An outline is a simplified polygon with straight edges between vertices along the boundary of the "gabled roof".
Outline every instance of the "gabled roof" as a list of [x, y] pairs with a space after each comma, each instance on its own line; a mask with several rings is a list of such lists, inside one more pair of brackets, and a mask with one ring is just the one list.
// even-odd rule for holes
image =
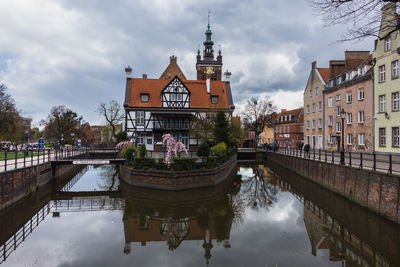
[[[219, 81], [210, 81], [210, 95], [207, 91], [206, 81], [202, 80], [180, 80], [190, 92], [190, 108], [206, 109], [210, 109], [214, 108], [219, 109], [229, 109], [233, 104], [233, 103], [229, 96], [231, 95], [229, 82]], [[127, 90], [125, 99], [130, 101], [125, 103], [126, 108], [127, 107], [162, 108], [162, 98], [161, 94], [163, 89], [169, 84], [171, 80], [162, 79], [132, 78], [130, 82], [130, 90]], [[149, 102], [141, 102], [140, 95], [142, 94], [149, 94]], [[218, 104], [211, 104], [211, 96], [218, 96]]]
[[327, 83], [329, 82], [330, 72], [329, 68], [316, 68], [324, 82]]
[[179, 66], [178, 67], [177, 61], [177, 57], [173, 55], [173, 56], [170, 57], [170, 62], [169, 64], [161, 76], [160, 79], [165, 79], [169, 80], [177, 76], [182, 80], [186, 80], [186, 78]]

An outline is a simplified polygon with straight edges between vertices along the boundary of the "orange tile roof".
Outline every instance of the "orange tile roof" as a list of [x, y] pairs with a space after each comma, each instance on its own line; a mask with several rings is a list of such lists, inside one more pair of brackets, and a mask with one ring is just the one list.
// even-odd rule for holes
[[[227, 87], [225, 81], [210, 81], [211, 94], [207, 94], [206, 81], [200, 80], [183, 80], [182, 82], [190, 92], [190, 108], [204, 108], [208, 109], [212, 108], [223, 109], [228, 109], [229, 105]], [[129, 107], [143, 107], [162, 108], [162, 102], [161, 91], [168, 85], [171, 80], [161, 79], [152, 79], [132, 78], [130, 92]], [[149, 93], [149, 102], [140, 102], [140, 95]], [[219, 96], [218, 97], [218, 104], [211, 104], [211, 95]]]
[[330, 69], [328, 68], [317, 68], [317, 69], [325, 83], [328, 83], [329, 81], [330, 73]]

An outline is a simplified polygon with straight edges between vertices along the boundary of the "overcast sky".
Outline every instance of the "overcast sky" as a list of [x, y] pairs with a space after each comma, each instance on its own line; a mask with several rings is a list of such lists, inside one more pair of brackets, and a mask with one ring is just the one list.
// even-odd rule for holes
[[329, 59], [343, 59], [345, 50], [373, 50], [373, 40], [369, 39], [363, 42], [342, 44], [336, 42], [345, 26], [324, 27], [320, 17], [316, 15], [306, 0], [253, 0], [245, 1], [148, 0], [118, 0], [114, 1], [74, 0], [0, 0], [0, 82], [5, 83], [23, 115], [33, 117], [34, 126], [46, 116], [54, 105], [65, 105], [78, 113], [93, 125], [104, 121], [95, 111], [99, 103], [114, 99], [123, 104], [125, 77], [124, 66], [131, 65], [135, 78], [146, 72], [150, 78], [158, 78], [169, 63], [169, 56], [173, 54], [178, 57], [178, 63], [188, 79], [195, 79], [195, 61], [198, 45], [204, 41], [207, 22], [207, 10], [211, 10], [211, 29], [216, 51], [221, 46], [223, 57], [223, 72], [227, 69], [232, 72], [231, 85], [237, 111], [243, 108], [243, 104], [251, 97], [272, 97], [279, 108], [294, 108], [302, 106], [302, 93], [306, 84], [312, 61], [317, 60], [319, 67], [328, 67]]

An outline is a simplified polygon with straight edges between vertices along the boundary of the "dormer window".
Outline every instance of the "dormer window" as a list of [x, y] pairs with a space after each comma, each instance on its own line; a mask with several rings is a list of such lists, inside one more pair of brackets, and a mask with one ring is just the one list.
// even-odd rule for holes
[[217, 104], [218, 102], [218, 96], [211, 96], [211, 103], [213, 104]]
[[141, 97], [141, 102], [148, 102], [149, 100], [149, 94], [144, 93], [140, 95]]

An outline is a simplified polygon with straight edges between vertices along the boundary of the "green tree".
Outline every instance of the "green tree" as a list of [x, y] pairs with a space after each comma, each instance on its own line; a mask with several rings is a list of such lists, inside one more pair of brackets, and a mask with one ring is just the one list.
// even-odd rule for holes
[[129, 139], [127, 135], [127, 132], [125, 131], [121, 131], [117, 133], [116, 136], [116, 142], [118, 143], [124, 141], [129, 141]]
[[73, 144], [73, 138], [78, 136], [81, 120], [82, 122], [82, 117], [77, 115], [77, 114], [63, 105], [59, 105], [52, 108], [47, 120], [42, 120], [41, 124], [45, 126], [44, 132], [44, 136], [47, 140], [60, 142], [61, 144], [63, 140], [65, 144]]
[[213, 131], [215, 143], [225, 142], [223, 143], [228, 144], [229, 144], [229, 123], [226, 117], [224, 112], [220, 111], [218, 111], [216, 115]]
[[112, 137], [116, 137], [116, 127], [122, 122], [124, 115], [123, 111], [120, 105], [117, 101], [113, 100], [111, 100], [108, 104], [104, 103], [101, 103], [97, 109], [97, 112], [105, 118], [107, 126], [110, 126], [112, 130]]
[[10, 95], [6, 93], [7, 88], [4, 84], [0, 84], [0, 89], [0, 140], [12, 141], [15, 142], [21, 139], [21, 134], [21, 123], [20, 125], [21, 118], [15, 104], [14, 99]]
[[209, 143], [203, 142], [199, 145], [197, 153], [197, 156], [202, 157], [208, 157], [210, 153], [210, 148], [208, 144]]
[[213, 137], [213, 133], [212, 129], [214, 128], [215, 119], [214, 118], [213, 113], [208, 113], [204, 116], [198, 116], [192, 119], [191, 123], [190, 124], [189, 132], [190, 136], [198, 140], [205, 142], [210, 142], [210, 141]]
[[140, 158], [145, 158], [146, 156], [147, 151], [146, 149], [146, 145], [144, 144], [142, 144], [140, 148]]

